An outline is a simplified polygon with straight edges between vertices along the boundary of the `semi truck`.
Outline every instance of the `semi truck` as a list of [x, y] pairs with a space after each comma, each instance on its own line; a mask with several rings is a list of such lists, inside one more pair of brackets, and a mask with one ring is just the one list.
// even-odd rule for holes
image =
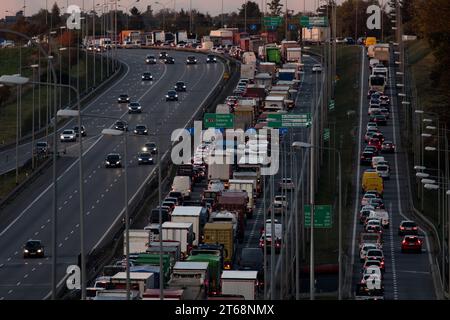
[[279, 96], [275, 96], [267, 95], [264, 102], [264, 106], [263, 110], [266, 111], [282, 111], [286, 109], [285, 107], [284, 98]]
[[387, 67], [389, 62], [389, 44], [378, 44], [374, 46], [373, 51], [373, 58], [378, 59], [383, 65]]
[[189, 256], [186, 260], [188, 262], [204, 262], [208, 263], [208, 268], [209, 280], [208, 291], [209, 295], [214, 295], [220, 292], [220, 279], [222, 268], [220, 257], [215, 255], [205, 254], [200, 253], [198, 254]]
[[198, 245], [200, 236], [200, 218], [203, 207], [199, 206], [175, 206], [175, 207], [171, 215], [171, 221], [174, 222], [187, 223], [191, 223], [193, 227], [194, 238], [193, 243], [194, 247]]
[[250, 105], [241, 105], [239, 104], [235, 107], [234, 112], [235, 116], [234, 127], [236, 129], [240, 129], [244, 130], [244, 131], [253, 126], [255, 115], [255, 107]]
[[227, 270], [231, 269], [234, 259], [234, 255], [235, 251], [233, 229], [233, 224], [229, 222], [221, 223], [209, 223], [205, 224], [204, 231], [204, 238], [203, 242], [206, 244], [218, 244], [223, 245], [223, 259], [224, 269]]
[[172, 289], [184, 289], [184, 298], [188, 300], [202, 300], [206, 299], [208, 288], [208, 281], [209, 277], [208, 270], [208, 262], [179, 261], [174, 266], [171, 278], [167, 286]]
[[[218, 209], [220, 213], [225, 212], [231, 212], [236, 216], [237, 220], [237, 236], [239, 240], [243, 240], [245, 235], [245, 225], [246, 221], [245, 219], [247, 211], [246, 202], [247, 204], [247, 199], [246, 192], [240, 192], [233, 191], [231, 192], [225, 192], [219, 197], [218, 204]], [[217, 221], [218, 216], [222, 221], [222, 217], [216, 214], [215, 218], [213, 215], [212, 221]]]
[[221, 279], [222, 294], [227, 295], [243, 295], [245, 300], [255, 300], [258, 285], [257, 276], [258, 271], [223, 271]]
[[253, 217], [253, 213], [255, 205], [254, 192], [255, 188], [255, 184], [254, 180], [245, 180], [231, 179], [229, 182], [229, 190], [232, 191], [232, 190], [245, 191], [248, 199], [246, 203], [246, 207], [247, 207], [246, 211], [247, 217], [251, 219]]
[[231, 165], [232, 167], [231, 162], [223, 163], [215, 163], [213, 162], [208, 164], [208, 180], [216, 180], [216, 179], [220, 180], [225, 184], [223, 185], [228, 185], [228, 181], [230, 177], [232, 170]]
[[278, 72], [278, 79], [280, 80], [291, 81], [295, 79], [296, 79], [296, 70], [294, 69], [279, 69]]
[[240, 77], [241, 79], [245, 79], [254, 80], [256, 67], [255, 64], [241, 64], [240, 67]]
[[287, 48], [286, 53], [286, 61], [291, 62], [296, 62], [301, 63], [301, 48], [299, 47], [294, 47], [292, 48]]
[[275, 45], [270, 45], [272, 46], [266, 46], [265, 50], [266, 54], [266, 61], [275, 63], [275, 64], [279, 65], [281, 62], [281, 55], [280, 48]]
[[[130, 254], [135, 253], [142, 253], [146, 252], [147, 248], [150, 238], [150, 231], [146, 230], [135, 230], [131, 229], [133, 230], [129, 230], [129, 252]], [[125, 231], [124, 233], [124, 237], [123, 250], [125, 256], [126, 254], [126, 244], [127, 246]]]
[[[160, 263], [160, 255], [151, 254], [145, 253], [140, 253], [137, 258], [133, 260], [134, 265], [137, 266], [157, 266], [159, 269]], [[171, 267], [170, 262], [171, 257], [167, 254], [163, 254], [162, 256], [163, 266], [163, 270], [164, 282], [168, 281], [170, 277], [170, 271]]]
[[193, 223], [178, 222], [174, 222], [170, 221], [171, 222], [164, 222], [162, 226], [162, 240], [168, 240], [179, 241], [180, 243], [181, 256], [184, 258], [188, 256], [193, 244], [195, 237], [193, 229]]

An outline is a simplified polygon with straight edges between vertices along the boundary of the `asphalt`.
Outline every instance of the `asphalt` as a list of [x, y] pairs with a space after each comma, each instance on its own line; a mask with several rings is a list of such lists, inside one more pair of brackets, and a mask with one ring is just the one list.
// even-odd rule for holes
[[[159, 51], [136, 49], [136, 50], [119, 50], [119, 57], [129, 68], [121, 79], [88, 106], [84, 113], [117, 117], [128, 121], [130, 129], [127, 146], [128, 168], [128, 199], [132, 198], [144, 181], [155, 170], [155, 165], [138, 166], [136, 156], [145, 141], [160, 141], [159, 148], [161, 154], [166, 151], [171, 144], [170, 135], [174, 129], [183, 128], [222, 77], [224, 69], [223, 63], [205, 64], [203, 55], [195, 54], [199, 59], [199, 64], [186, 66], [184, 58], [192, 53], [176, 52], [169, 52], [175, 59], [175, 65], [165, 65], [161, 63], [149, 66], [144, 64], [145, 55], [151, 52], [156, 55]], [[50, 170], [32, 184], [11, 204], [3, 209], [2, 215], [6, 217], [0, 224], [0, 299], [42, 299], [50, 293], [51, 287], [52, 225], [52, 175]], [[116, 152], [124, 154], [122, 137], [100, 136], [101, 130], [112, 126], [114, 120], [85, 117], [83, 121], [88, 133], [84, 140], [83, 169], [85, 229], [85, 247], [87, 253], [96, 246], [110, 227], [119, 217], [125, 206], [124, 183], [122, 169], [104, 169], [104, 159], [107, 153]], [[66, 152], [58, 162], [57, 205], [57, 282], [62, 279], [68, 265], [76, 264], [80, 248], [79, 190], [78, 149], [77, 143], [65, 143]], [[46, 259], [22, 259], [22, 246], [29, 238], [40, 239], [45, 246]], [[116, 98], [123, 93], [129, 94], [132, 101], [139, 101], [143, 108], [142, 114], [127, 114], [126, 104], [118, 105]], [[165, 102], [165, 94], [179, 79], [187, 83], [187, 92], [179, 94], [180, 102]], [[134, 136], [131, 130], [137, 124], [146, 124], [152, 134], [148, 137]], [[141, 83], [141, 73], [146, 70], [151, 71], [155, 80], [151, 83]]]
[[[384, 276], [385, 300], [434, 300], [436, 297], [431, 270], [431, 258], [430, 246], [426, 235], [421, 229], [419, 235], [425, 239], [421, 254], [409, 253], [401, 253], [401, 245], [402, 237], [397, 234], [399, 225], [402, 220], [413, 220], [410, 206], [407, 176], [406, 156], [405, 149], [401, 146], [399, 116], [397, 108], [397, 92], [395, 84], [395, 69], [392, 54], [389, 69], [389, 80], [387, 92], [391, 99], [391, 114], [386, 126], [380, 127], [385, 139], [393, 141], [396, 146], [396, 153], [383, 155], [390, 165], [391, 173], [390, 180], [385, 181], [384, 202], [390, 217], [390, 228], [384, 230], [383, 241], [384, 239], [383, 250], [385, 257], [386, 270]], [[362, 117], [358, 135], [362, 136], [360, 143], [361, 152], [365, 145], [364, 134], [368, 119], [367, 111], [368, 105], [367, 93], [368, 89], [368, 76], [369, 72], [368, 61], [364, 52], [364, 71], [362, 76]], [[364, 229], [356, 222], [354, 231], [355, 240], [352, 290], [361, 279], [361, 269], [362, 265], [359, 261], [358, 242], [358, 234]], [[354, 200], [358, 209], [355, 208], [355, 219], [359, 214], [360, 202], [363, 195], [359, 187], [361, 183], [361, 176], [364, 170], [370, 167], [361, 165], [356, 175], [357, 195]]]

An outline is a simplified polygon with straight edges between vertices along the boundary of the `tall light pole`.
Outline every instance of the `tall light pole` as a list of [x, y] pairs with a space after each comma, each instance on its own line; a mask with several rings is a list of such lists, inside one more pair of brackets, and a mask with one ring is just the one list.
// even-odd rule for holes
[[[316, 146], [309, 143], [301, 142], [296, 141], [292, 143], [292, 147], [297, 149], [302, 148], [307, 148], [312, 149], [314, 148], [327, 150], [336, 152], [338, 155], [338, 202], [338, 225], [339, 245], [338, 252], [339, 274], [338, 297], [339, 300], [342, 300], [342, 288], [343, 276], [342, 255], [343, 251], [342, 246], [342, 183], [341, 160], [341, 154], [339, 150], [335, 148], [325, 147]], [[311, 208], [311, 230], [313, 227], [313, 209]], [[312, 177], [310, 181], [315, 181]], [[311, 201], [311, 206], [315, 203]]]
[[247, 0], [244, 0], [244, 32], [247, 32]]
[[192, 0], [189, 0], [190, 6], [190, 21], [189, 26], [190, 34], [192, 34], [193, 21], [192, 8]]
[[160, 2], [157, 1], [153, 4], [158, 4], [162, 6], [163, 8], [162, 12], [163, 16], [163, 32], [165, 29], [165, 18], [166, 8], [165, 4], [160, 3]]

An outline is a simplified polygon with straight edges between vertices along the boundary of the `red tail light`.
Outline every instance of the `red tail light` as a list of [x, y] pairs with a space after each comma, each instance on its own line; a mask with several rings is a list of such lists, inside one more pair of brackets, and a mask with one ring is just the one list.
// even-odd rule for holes
[[418, 229], [418, 227], [414, 227], [411, 229], [416, 230]]
[[406, 240], [404, 240], [403, 239], [402, 244], [406, 244]]
[[224, 264], [224, 269], [227, 270], [231, 270], [231, 264], [228, 262]]
[[400, 229], [403, 230], [406, 228], [402, 226], [401, 225]]

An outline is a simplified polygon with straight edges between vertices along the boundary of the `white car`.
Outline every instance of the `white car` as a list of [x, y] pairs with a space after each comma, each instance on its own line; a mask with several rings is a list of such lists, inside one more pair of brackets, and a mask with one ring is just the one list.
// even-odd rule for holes
[[387, 180], [390, 179], [390, 171], [389, 166], [385, 165], [383, 165], [377, 164], [376, 169], [376, 171], [382, 178]]
[[372, 168], [374, 168], [375, 169], [378, 164], [378, 162], [383, 161], [385, 161], [385, 158], [382, 156], [376, 156], [372, 158]]
[[383, 227], [385, 228], [389, 228], [390, 223], [389, 216], [388, 212], [386, 210], [382, 209], [376, 209], [370, 213], [368, 219], [378, 219], [380, 220]]
[[65, 129], [60, 136], [60, 140], [61, 142], [65, 142], [76, 141], [76, 132], [72, 129]]
[[377, 244], [373, 243], [367, 243], [363, 245], [360, 251], [360, 261], [363, 262], [365, 261], [368, 250], [375, 249], [379, 249], [379, 246]]
[[312, 72], [322, 72], [322, 68], [321, 64], [314, 64], [312, 68]]
[[361, 201], [361, 206], [365, 206], [369, 204], [369, 199], [373, 198], [377, 198], [375, 194], [369, 193], [370, 194], [365, 193]]
[[275, 195], [274, 200], [274, 201], [282, 203], [283, 206], [287, 208], [288, 208], [288, 206], [287, 197], [283, 195]]
[[368, 111], [368, 115], [375, 114], [377, 114], [381, 112], [381, 108], [380, 110], [379, 106], [369, 106]]

